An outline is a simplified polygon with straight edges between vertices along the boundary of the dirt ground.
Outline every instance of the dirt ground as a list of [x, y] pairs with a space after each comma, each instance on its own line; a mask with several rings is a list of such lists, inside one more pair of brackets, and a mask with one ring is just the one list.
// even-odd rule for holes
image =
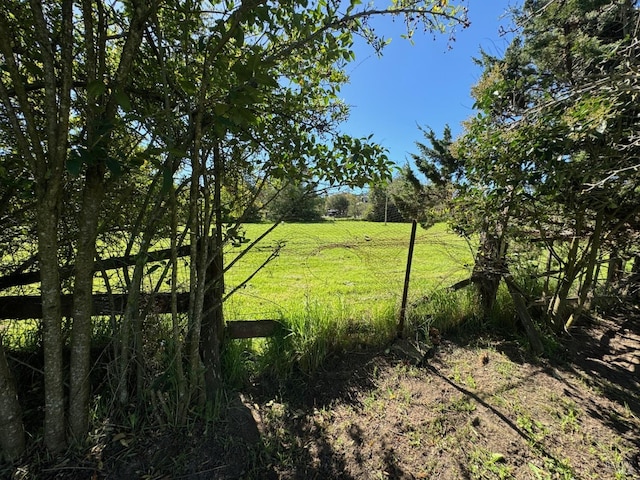
[[95, 445], [82, 457], [38, 463], [39, 472], [27, 463], [13, 470], [13, 478], [158, 479], [503, 479], [640, 479], [640, 310], [630, 306], [611, 318], [595, 320], [556, 348], [551, 360], [531, 359], [516, 342], [487, 337], [470, 339], [432, 338], [438, 345], [427, 351], [413, 348], [411, 342], [403, 342], [381, 351], [348, 353], [329, 359], [322, 371], [312, 377], [300, 376], [284, 385], [262, 379], [229, 401], [229, 413], [215, 426], [194, 425], [182, 430], [170, 429], [134, 434], [114, 425], [96, 432]]

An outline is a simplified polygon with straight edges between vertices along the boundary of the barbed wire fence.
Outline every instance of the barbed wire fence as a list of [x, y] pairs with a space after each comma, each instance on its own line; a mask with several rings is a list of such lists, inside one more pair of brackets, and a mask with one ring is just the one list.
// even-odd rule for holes
[[[226, 310], [227, 319], [283, 318], [306, 309], [322, 310], [363, 321], [389, 311], [399, 311], [405, 280], [412, 223], [402, 222], [393, 214], [389, 214], [385, 221], [375, 222], [347, 218], [343, 219], [327, 218], [324, 222], [309, 224], [280, 224], [270, 235], [264, 244], [244, 262], [239, 262], [237, 270], [228, 272], [227, 287], [232, 288], [246, 277], [278, 244], [281, 248], [278, 257], [268, 264], [250, 281], [227, 301]], [[413, 303], [439, 289], [445, 288], [470, 275], [473, 254], [467, 242], [451, 232], [445, 224], [438, 224], [429, 229], [417, 228], [408, 289], [409, 302]], [[267, 226], [249, 225], [246, 232], [249, 238]], [[232, 248], [227, 254], [227, 258], [233, 258], [234, 252]]]
[[[225, 302], [225, 316], [228, 321], [243, 320], [282, 319], [303, 314], [310, 316], [330, 315], [365, 323], [380, 316], [398, 314], [403, 293], [412, 225], [399, 217], [397, 211], [389, 210], [380, 222], [366, 221], [361, 213], [357, 218], [338, 218], [326, 216], [324, 221], [316, 223], [281, 223], [257, 246], [229, 269], [225, 279], [227, 292], [233, 292]], [[467, 242], [451, 232], [445, 224], [438, 224], [429, 229], [417, 228], [408, 287], [409, 305], [414, 304], [436, 292], [470, 276], [473, 254]], [[112, 291], [125, 298], [122, 270], [115, 269], [106, 275], [100, 275], [96, 282], [96, 294], [110, 295]], [[159, 259], [148, 266], [144, 287], [151, 293], [167, 260]], [[189, 283], [189, 265], [186, 258], [179, 260], [178, 289], [185, 296]], [[244, 226], [247, 243], [259, 237], [273, 224], [248, 224]], [[234, 262], [248, 243], [227, 246], [225, 253], [226, 263]], [[121, 245], [105, 245], [103, 254], [108, 262], [121, 255]], [[6, 292], [15, 295], [38, 294], [20, 286]], [[160, 242], [156, 247], [162, 253], [167, 247], [167, 242]], [[104, 291], [102, 279], [111, 283], [110, 291]], [[159, 295], [167, 295], [169, 286], [164, 285]]]

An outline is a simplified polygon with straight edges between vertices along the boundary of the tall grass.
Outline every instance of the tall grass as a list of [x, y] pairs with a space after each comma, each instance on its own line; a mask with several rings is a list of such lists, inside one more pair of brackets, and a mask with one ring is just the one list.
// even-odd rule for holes
[[480, 320], [480, 304], [475, 291], [469, 287], [456, 291], [452, 291], [445, 289], [439, 289], [434, 291], [428, 296], [423, 299], [410, 310], [408, 323], [413, 330], [422, 330], [426, 332], [431, 326], [443, 333], [451, 332], [470, 325], [479, 326]]
[[0, 335], [2, 335], [4, 348], [10, 351], [15, 350], [30, 351], [37, 350], [42, 342], [42, 337], [41, 322], [37, 320], [0, 320]]
[[228, 341], [225, 357], [226, 376], [235, 383], [247, 378], [251, 375], [266, 375], [284, 379], [295, 373], [310, 375], [321, 367], [328, 355], [339, 352], [380, 347], [388, 343], [395, 336], [397, 320], [397, 310], [393, 304], [389, 304], [384, 308], [380, 306], [369, 315], [353, 315], [353, 311], [343, 303], [326, 303], [311, 300], [295, 311], [289, 311], [289, 315], [280, 319], [284, 328], [274, 336], [266, 339], [234, 341]]

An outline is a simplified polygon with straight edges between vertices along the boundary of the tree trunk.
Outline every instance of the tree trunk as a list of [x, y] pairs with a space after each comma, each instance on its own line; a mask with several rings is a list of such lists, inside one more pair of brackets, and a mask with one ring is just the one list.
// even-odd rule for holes
[[[203, 190], [208, 191], [208, 184], [205, 176], [201, 176], [201, 154], [200, 150], [201, 130], [197, 121], [195, 125], [196, 132], [192, 154], [189, 209], [191, 246], [190, 257], [190, 294], [187, 353], [189, 360], [189, 392], [190, 400], [195, 399], [198, 404], [204, 404], [205, 397], [202, 393], [201, 388], [204, 382], [201, 349], [202, 322], [206, 289], [206, 271], [209, 260], [208, 241], [211, 222], [211, 208], [208, 194], [201, 194], [201, 178], [203, 182]], [[204, 207], [199, 206], [202, 199]]]
[[[139, 310], [142, 284], [146, 262], [146, 253], [149, 249], [153, 235], [152, 228], [156, 224], [152, 217], [144, 234], [140, 248], [129, 288], [127, 303], [121, 322], [120, 337], [121, 347], [120, 356], [118, 360], [119, 365], [118, 398], [122, 405], [127, 404], [130, 398], [129, 381], [130, 369], [133, 357], [137, 366], [141, 365], [142, 359], [141, 346], [141, 322]], [[136, 384], [140, 386], [139, 379]]]
[[190, 398], [199, 400], [203, 397], [199, 394], [203, 379], [202, 376], [202, 362], [200, 348], [201, 340], [203, 312], [204, 308], [206, 265], [208, 260], [207, 249], [197, 246], [203, 244], [206, 238], [199, 239], [196, 226], [196, 233], [192, 235], [191, 241], [190, 270], [190, 292], [189, 315], [188, 343], [187, 348], [189, 362], [189, 382]]
[[[105, 168], [99, 164], [104, 158], [94, 158], [94, 164], [87, 167], [83, 191], [82, 204], [78, 220], [78, 230], [77, 249], [74, 270], [73, 324], [71, 342], [70, 375], [70, 397], [69, 414], [71, 435], [78, 441], [84, 440], [88, 430], [90, 384], [89, 380], [92, 327], [91, 321], [95, 246], [99, 213], [104, 190], [103, 180]], [[84, 27], [84, 46], [86, 57], [86, 69], [87, 83], [94, 82], [102, 76], [103, 66], [98, 59], [97, 51], [104, 51], [106, 46], [95, 38], [102, 40], [102, 32], [95, 32], [94, 7], [89, 1], [82, 1], [82, 8]], [[105, 97], [97, 98], [87, 90], [86, 120], [86, 143], [89, 151], [95, 156], [98, 151], [104, 156], [105, 147], [97, 131], [99, 111]]]
[[608, 264], [607, 276], [606, 281], [606, 290], [610, 290], [614, 288], [617, 283], [621, 280], [624, 271], [623, 266], [623, 262], [622, 258], [620, 258], [618, 250], [613, 250], [610, 254]]
[[[60, 282], [58, 266], [58, 241], [57, 234], [60, 212], [65, 164], [68, 146], [73, 66], [73, 1], [63, 0], [58, 3], [59, 9], [46, 9], [41, 2], [30, 2], [28, 23], [35, 36], [35, 44], [31, 47], [38, 50], [41, 69], [33, 80], [42, 81], [44, 94], [37, 106], [31, 97], [26, 93], [24, 79], [17, 66], [20, 60], [16, 60], [15, 46], [7, 42], [11, 37], [19, 39], [21, 34], [6, 22], [2, 21], [0, 45], [4, 59], [3, 66], [13, 85], [20, 114], [16, 113], [15, 103], [3, 95], [5, 113], [11, 121], [20, 153], [27, 161], [35, 178], [36, 222], [38, 252], [41, 274], [41, 294], [42, 298], [45, 400], [44, 443], [51, 452], [57, 453], [65, 449], [65, 402], [63, 382]], [[51, 31], [55, 24], [56, 32]]]
[[48, 449], [55, 453], [62, 451], [66, 447], [65, 430], [65, 408], [62, 349], [63, 343], [61, 328], [61, 289], [58, 268], [58, 246], [57, 233], [59, 204], [57, 200], [59, 189], [59, 185], [57, 189], [51, 188], [41, 194], [43, 199], [38, 204], [38, 246], [41, 274], [41, 294], [42, 298], [45, 398], [44, 440]]
[[477, 287], [480, 298], [482, 312], [482, 316], [485, 320], [489, 318], [496, 300], [497, 293], [503, 272], [505, 250], [501, 236], [486, 231], [481, 234], [480, 244], [472, 275], [473, 282]]
[[215, 401], [217, 395], [222, 385], [221, 352], [223, 331], [224, 327], [223, 302], [224, 290], [222, 245], [217, 243], [217, 235], [210, 242], [210, 256], [211, 262], [207, 270], [207, 286], [204, 301], [202, 324], [201, 343], [200, 349], [204, 366], [204, 373], [206, 397], [209, 402]]
[[2, 342], [2, 335], [0, 335], [0, 452], [7, 460], [12, 461], [19, 457], [25, 451], [25, 436], [22, 418], [22, 413], [17, 394], [16, 386], [8, 366]]
[[73, 327], [71, 345], [70, 380], [70, 399], [69, 416], [71, 433], [78, 441], [82, 441], [88, 432], [90, 383], [89, 379], [92, 326], [91, 318], [95, 251], [98, 223], [104, 191], [104, 170], [99, 164], [88, 168], [84, 190], [82, 209], [80, 215], [77, 250], [75, 267]]
[[594, 275], [599, 255], [603, 226], [604, 215], [603, 212], [598, 212], [594, 229], [590, 243], [590, 249], [584, 279], [580, 288], [578, 298], [578, 306], [572, 313], [567, 320], [564, 327], [567, 331], [576, 319], [581, 315], [583, 311], [588, 310], [590, 306], [594, 280]]
[[640, 280], [640, 254], [636, 254], [638, 255], [635, 255], [631, 269], [630, 282], [633, 283], [638, 283]]
[[553, 247], [553, 240], [551, 240], [548, 245], [548, 256], [546, 264], [546, 272], [543, 290], [545, 296], [549, 294], [549, 289], [552, 269], [554, 256]]
[[525, 300], [520, 290], [513, 280], [510, 274], [504, 276], [508, 289], [511, 295], [519, 318], [524, 328], [532, 350], [535, 355], [539, 355], [543, 353], [544, 348], [539, 334], [527, 308]]
[[183, 366], [183, 353], [178, 311], [178, 294], [177, 290], [178, 280], [178, 225], [176, 189], [172, 186], [170, 194], [171, 226], [171, 305], [172, 333], [174, 349], [174, 360], [177, 392], [176, 425], [182, 425], [188, 408], [185, 384], [185, 378]]
[[568, 312], [568, 304], [567, 299], [579, 272], [578, 263], [578, 253], [580, 242], [579, 236], [582, 231], [583, 221], [583, 217], [579, 216], [576, 220], [575, 234], [571, 241], [565, 264], [563, 270], [564, 274], [560, 279], [555, 293], [550, 302], [548, 309], [548, 314], [551, 319], [552, 326], [556, 332], [561, 332], [569, 315]]
[[208, 251], [209, 264], [206, 271], [205, 284], [206, 290], [202, 323], [201, 346], [202, 359], [204, 366], [206, 399], [210, 402], [214, 402], [222, 384], [221, 352], [224, 323], [223, 308], [224, 282], [223, 235], [222, 202], [221, 193], [222, 189], [224, 170], [222, 155], [218, 143], [214, 147], [214, 183], [213, 208], [215, 216], [215, 227], [214, 234], [208, 243]]
[[564, 326], [565, 319], [568, 317], [568, 298], [576, 276], [574, 272], [565, 271], [565, 275], [560, 279], [560, 283], [549, 305], [549, 311], [552, 325], [556, 333], [560, 332]]

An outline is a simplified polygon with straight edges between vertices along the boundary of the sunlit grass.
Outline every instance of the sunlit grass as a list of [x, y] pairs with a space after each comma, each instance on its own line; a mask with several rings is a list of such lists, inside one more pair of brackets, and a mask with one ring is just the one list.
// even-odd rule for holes
[[[348, 309], [353, 317], [369, 316], [378, 309], [386, 310], [391, 305], [395, 305], [401, 297], [406, 267], [411, 225], [405, 224], [387, 224], [364, 222], [327, 222], [316, 224], [283, 224], [278, 226], [261, 246], [241, 260], [229, 273], [226, 279], [228, 289], [244, 281], [269, 255], [275, 245], [285, 242], [279, 256], [271, 262], [243, 288], [230, 298], [226, 306], [228, 318], [251, 318], [275, 316], [287, 316], [314, 301], [335, 311]], [[412, 296], [421, 296], [439, 286], [446, 286], [469, 275], [464, 265], [471, 263], [472, 255], [465, 242], [447, 230], [443, 224], [429, 230], [420, 230], [417, 236], [412, 267], [410, 290]], [[268, 225], [248, 225], [247, 238], [256, 238]], [[241, 249], [233, 248], [226, 252], [226, 260], [230, 262]]]
[[[278, 226], [263, 244], [241, 260], [229, 273], [226, 279], [227, 289], [231, 289], [251, 275], [269, 256], [273, 248], [281, 242], [285, 244], [279, 255], [225, 303], [227, 320], [242, 319], [276, 318], [286, 326], [283, 335], [265, 340], [255, 340], [249, 346], [257, 357], [257, 371], [269, 371], [284, 377], [295, 368], [308, 373], [317, 370], [330, 352], [384, 345], [393, 338], [397, 330], [398, 314], [405, 276], [411, 225], [344, 221], [315, 224], [283, 224]], [[443, 224], [428, 230], [419, 230], [415, 245], [409, 291], [411, 301], [427, 296], [468, 276], [469, 272], [465, 264], [472, 263], [472, 254], [466, 242], [448, 231]], [[449, 301], [451, 307], [461, 307], [455, 319], [442, 319], [442, 323], [459, 323], [472, 307]], [[269, 225], [248, 225], [246, 235], [250, 239], [258, 237]], [[234, 247], [225, 252], [227, 262], [231, 261], [242, 249]], [[235, 362], [241, 362], [243, 357], [235, 355]]]
[[40, 344], [41, 328], [39, 320], [0, 320], [0, 335], [2, 339], [3, 346], [8, 350], [18, 350], [26, 347], [31, 349]]
[[[328, 352], [363, 345], [381, 344], [394, 335], [405, 276], [411, 228], [410, 224], [388, 224], [357, 221], [329, 221], [313, 224], [281, 224], [229, 270], [225, 278], [228, 293], [255, 273], [278, 245], [282, 245], [279, 256], [270, 262], [227, 300], [224, 307], [227, 320], [278, 319], [286, 326], [288, 334], [285, 344], [274, 346], [256, 341], [252, 343], [254, 350], [269, 357], [274, 348], [289, 361], [294, 361], [304, 370], [310, 371], [317, 367]], [[469, 275], [468, 265], [472, 263], [472, 253], [466, 242], [448, 230], [445, 225], [437, 225], [429, 230], [418, 229], [413, 259], [409, 295], [410, 301], [424, 297]], [[270, 224], [249, 224], [244, 227], [247, 242], [237, 246], [229, 246], [225, 252], [225, 264], [233, 262], [246, 246], [269, 228]], [[152, 291], [166, 262], [147, 265], [143, 289]], [[20, 335], [37, 333], [33, 327], [39, 322], [14, 322], [12, 335], [18, 344], [25, 343]], [[108, 275], [111, 290], [117, 293], [125, 290], [122, 270], [111, 270]], [[187, 258], [179, 260], [180, 269], [178, 290], [188, 290], [189, 268]], [[123, 255], [114, 244], [102, 247], [103, 257]], [[105, 292], [104, 281], [98, 273], [94, 283], [95, 291]], [[168, 241], [159, 241], [152, 250], [168, 248]], [[168, 291], [170, 285], [162, 284], [161, 290]], [[103, 319], [104, 326], [109, 329], [107, 320]]]

